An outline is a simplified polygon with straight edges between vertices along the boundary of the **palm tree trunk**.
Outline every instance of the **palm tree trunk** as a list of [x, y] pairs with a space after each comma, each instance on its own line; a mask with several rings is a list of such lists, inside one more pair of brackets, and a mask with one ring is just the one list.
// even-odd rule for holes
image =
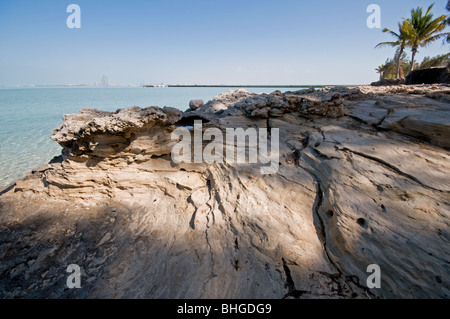
[[404, 72], [401, 66], [400, 68], [400, 74], [399, 75], [401, 79], [405, 78]]
[[404, 48], [402, 47], [401, 46], [400, 50], [397, 60], [397, 69], [396, 78], [398, 79], [400, 75], [401, 62], [401, 58]]
[[411, 63], [410, 72], [414, 70], [414, 66], [415, 56], [417, 52], [417, 49], [415, 48], [413, 48], [412, 53], [412, 59]]

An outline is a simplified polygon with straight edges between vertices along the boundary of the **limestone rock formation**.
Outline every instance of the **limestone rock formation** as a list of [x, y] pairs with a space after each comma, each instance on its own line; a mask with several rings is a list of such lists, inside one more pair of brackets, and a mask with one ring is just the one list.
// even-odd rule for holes
[[[244, 90], [225, 92], [198, 109], [183, 113], [171, 108], [131, 108], [113, 113], [91, 110], [65, 116], [63, 124], [53, 132], [53, 139], [63, 147], [62, 156], [0, 192], [0, 298], [353, 298], [448, 298], [450, 293], [449, 271], [450, 253], [450, 156], [449, 151], [450, 87], [442, 86], [340, 87], [252, 95]], [[171, 159], [171, 132], [178, 126], [190, 127], [195, 119], [203, 119], [204, 128], [276, 128], [280, 129], [279, 170], [275, 175], [261, 175], [260, 164], [205, 163], [175, 164]], [[81, 266], [81, 289], [68, 289], [66, 267], [72, 264]], [[367, 267], [373, 263], [381, 267], [381, 289], [369, 289]]]
[[112, 158], [118, 155], [123, 158], [125, 154], [132, 157], [141, 157], [148, 154], [156, 156], [169, 153], [173, 144], [170, 139], [170, 133], [176, 127], [172, 125], [182, 118], [181, 112], [177, 109], [166, 107], [162, 109], [155, 107], [143, 108], [133, 107], [125, 110], [119, 110], [114, 113], [95, 110], [84, 109], [78, 114], [65, 115], [61, 126], [53, 131], [52, 140], [60, 144], [64, 149], [63, 153], [64, 158], [77, 156], [88, 157], [92, 159]]
[[245, 116], [252, 118], [269, 118], [269, 116], [278, 117], [286, 113], [294, 112], [298, 112], [306, 116], [315, 115], [319, 115], [337, 118], [344, 115], [344, 100], [339, 92], [334, 88], [319, 89], [321, 90], [309, 89], [283, 93], [277, 90], [271, 94], [259, 94], [249, 93], [243, 89], [223, 93], [213, 99], [197, 110], [196, 115], [211, 117], [207, 114], [222, 112], [233, 109], [242, 110]]

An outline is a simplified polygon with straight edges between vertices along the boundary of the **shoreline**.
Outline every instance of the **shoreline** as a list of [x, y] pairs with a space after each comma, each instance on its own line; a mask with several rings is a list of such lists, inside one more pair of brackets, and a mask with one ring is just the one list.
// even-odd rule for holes
[[[312, 88], [335, 87], [344, 87], [348, 85], [177, 85], [179, 84], [175, 85], [168, 84], [170, 85], [165, 85], [165, 87], [190, 88], [197, 88], [195, 87], [204, 88]], [[156, 86], [150, 85], [145, 85], [142, 87], [146, 87], [151, 88]]]
[[369, 84], [338, 84], [340, 85], [332, 84], [315, 84], [307, 85], [309, 84], [293, 85], [263, 85], [265, 84], [259, 85], [227, 85], [203, 84], [199, 85], [193, 84], [171, 84], [163, 85], [141, 84], [117, 85], [100, 86], [96, 85], [82, 84], [62, 84], [58, 85], [26, 85], [4, 86], [0, 86], [0, 89], [28, 88], [137, 88], [141, 87], [148, 88], [167, 87], [178, 88], [248, 88], [314, 88], [337, 87], [349, 87], [364, 86]]

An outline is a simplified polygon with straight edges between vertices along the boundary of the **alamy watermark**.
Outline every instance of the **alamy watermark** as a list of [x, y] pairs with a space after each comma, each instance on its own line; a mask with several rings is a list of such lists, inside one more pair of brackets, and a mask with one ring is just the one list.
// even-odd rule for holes
[[371, 13], [367, 19], [366, 23], [368, 28], [372, 29], [377, 28], [375, 29], [380, 29], [381, 27], [381, 9], [379, 5], [375, 4], [370, 4], [367, 8], [367, 13]]
[[[77, 29], [81, 28], [81, 9], [79, 5], [75, 4], [71, 4], [67, 6], [66, 12], [71, 14], [67, 17], [66, 24], [69, 29]], [[375, 28], [377, 29], [381, 28], [381, 7], [377, 4], [369, 4], [366, 10], [367, 13], [370, 13], [366, 21], [367, 27], [371, 29]]]
[[75, 4], [71, 4], [67, 7], [66, 12], [68, 13], [72, 13], [67, 17], [66, 24], [69, 29], [74, 29], [74, 28], [78, 29], [81, 28], [81, 9], [79, 5]]
[[381, 269], [379, 265], [375, 264], [372, 264], [367, 267], [367, 268], [366, 272], [371, 273], [371, 275], [367, 277], [366, 284], [369, 289], [380, 289], [381, 287]]
[[69, 289], [73, 289], [75, 288], [80, 289], [81, 287], [81, 267], [75, 264], [72, 264], [68, 266], [66, 271], [72, 274], [68, 276], [68, 277], [66, 281], [66, 285]]
[[[255, 164], [259, 163], [267, 166], [262, 166], [260, 170], [262, 174], [274, 174], [278, 172], [279, 166], [279, 128], [271, 128], [269, 133], [268, 128], [248, 128], [245, 130], [242, 128], [226, 128], [225, 140], [221, 129], [217, 128], [208, 128], [203, 132], [202, 120], [195, 120], [193, 128], [194, 137], [191, 134], [191, 130], [185, 127], [179, 127], [172, 132], [172, 140], [176, 140], [180, 141], [172, 148], [171, 156], [174, 163], [224, 163], [224, 159], [229, 164], [245, 164], [243, 163]], [[203, 148], [203, 141], [212, 141]], [[270, 140], [270, 153], [268, 149], [269, 138]]]

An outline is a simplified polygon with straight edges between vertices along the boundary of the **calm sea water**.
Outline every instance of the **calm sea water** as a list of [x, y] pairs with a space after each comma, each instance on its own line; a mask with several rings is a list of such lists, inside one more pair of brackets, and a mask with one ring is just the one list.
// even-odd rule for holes
[[[23, 177], [32, 170], [48, 162], [55, 156], [61, 155], [61, 147], [50, 139], [51, 131], [62, 123], [63, 114], [75, 113], [84, 108], [94, 108], [109, 111], [136, 106], [144, 107], [151, 106], [170, 106], [183, 110], [187, 110], [190, 99], [202, 99], [206, 102], [219, 94], [233, 88], [151, 88], [135, 87], [113, 88], [26, 88], [0, 89], [0, 187], [6, 186]], [[248, 88], [248, 92], [262, 93], [271, 93], [276, 89]], [[279, 89], [284, 92], [290, 89]]]

